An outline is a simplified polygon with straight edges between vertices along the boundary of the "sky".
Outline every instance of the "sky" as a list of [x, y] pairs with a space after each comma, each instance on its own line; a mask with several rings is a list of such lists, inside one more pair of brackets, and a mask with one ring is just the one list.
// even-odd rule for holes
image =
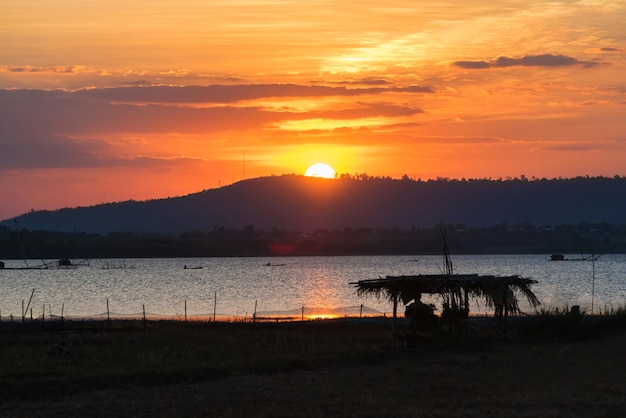
[[249, 178], [305, 172], [313, 163], [328, 163], [340, 174], [420, 178], [559, 178], [626, 175], [626, 1], [445, 0], [441, 1], [388, 0], [384, 1], [144, 0], [0, 0], [0, 221], [31, 211], [178, 196], [224, 186]]

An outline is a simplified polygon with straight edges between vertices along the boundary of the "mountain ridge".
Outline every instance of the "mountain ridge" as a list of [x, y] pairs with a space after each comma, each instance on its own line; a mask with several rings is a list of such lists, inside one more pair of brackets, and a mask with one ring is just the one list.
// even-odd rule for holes
[[368, 227], [430, 227], [441, 221], [478, 227], [507, 223], [528, 223], [536, 225], [551, 225], [602, 222], [626, 225], [626, 177], [579, 177], [571, 179], [454, 180], [444, 179], [423, 181], [419, 180], [382, 178], [363, 176], [356, 178], [346, 176], [336, 179], [325, 179], [295, 175], [284, 175], [250, 179], [184, 196], [144, 201], [131, 201], [101, 204], [94, 206], [30, 212], [1, 222], [5, 226], [12, 226], [14, 218], [27, 229], [66, 232], [112, 233], [117, 232], [177, 233], [193, 230], [210, 230], [215, 227], [242, 228], [248, 225], [263, 229], [278, 228], [300, 231], [310, 231], [321, 228]]

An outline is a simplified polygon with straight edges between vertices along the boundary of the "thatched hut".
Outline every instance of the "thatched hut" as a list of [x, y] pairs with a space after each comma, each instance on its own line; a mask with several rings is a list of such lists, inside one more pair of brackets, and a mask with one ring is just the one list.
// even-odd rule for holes
[[443, 252], [444, 272], [440, 274], [429, 274], [394, 276], [388, 276], [384, 278], [360, 280], [351, 284], [356, 286], [358, 296], [368, 295], [383, 296], [393, 302], [393, 326], [395, 335], [398, 301], [401, 300], [406, 305], [414, 301], [415, 308], [412, 312], [424, 312], [424, 305], [421, 301], [421, 294], [437, 295], [441, 297], [443, 307], [441, 318], [449, 326], [454, 326], [469, 317], [470, 298], [477, 300], [484, 300], [486, 306], [494, 308], [496, 318], [500, 319], [505, 324], [509, 313], [516, 313], [520, 312], [519, 306], [516, 294], [523, 294], [533, 308], [541, 304], [531, 289], [531, 285], [539, 282], [532, 279], [522, 277], [518, 275], [504, 276], [469, 274], [454, 274], [453, 265], [447, 243], [445, 227], [441, 227], [440, 231], [443, 239]]
[[516, 313], [520, 312], [518, 301], [516, 295], [520, 294], [525, 296], [531, 306], [536, 307], [540, 302], [530, 287], [538, 281], [516, 275], [508, 276], [501, 276], [470, 274], [426, 274], [424, 275], [396, 276], [387, 276], [383, 278], [364, 280], [350, 283], [356, 287], [358, 296], [371, 295], [379, 297], [383, 296], [393, 302], [393, 314], [395, 319], [397, 315], [397, 305], [400, 300], [407, 306], [412, 300], [419, 303], [422, 294], [439, 295], [443, 304], [442, 318], [446, 317], [453, 322], [457, 319], [467, 318], [469, 314], [470, 299], [483, 300], [487, 306], [495, 309], [495, 316], [505, 320], [510, 313]]

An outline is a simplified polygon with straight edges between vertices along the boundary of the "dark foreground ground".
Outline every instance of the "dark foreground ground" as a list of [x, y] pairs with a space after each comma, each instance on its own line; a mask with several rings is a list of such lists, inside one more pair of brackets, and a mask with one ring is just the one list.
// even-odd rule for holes
[[219, 323], [149, 322], [145, 328], [141, 322], [91, 323], [85, 322], [65, 323], [54, 328], [28, 328], [0, 325], [0, 417], [346, 417], [611, 417], [626, 416], [626, 333], [618, 327], [597, 326], [593, 323], [572, 330], [570, 323], [510, 325], [506, 333], [490, 327], [443, 334], [431, 339], [416, 341], [415, 346], [390, 348], [390, 321], [330, 320], [286, 323]]

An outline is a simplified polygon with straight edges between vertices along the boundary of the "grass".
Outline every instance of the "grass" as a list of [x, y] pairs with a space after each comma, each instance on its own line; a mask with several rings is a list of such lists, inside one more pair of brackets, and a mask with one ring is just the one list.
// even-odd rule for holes
[[[16, 324], [0, 326], [0, 415], [4, 417], [108, 416], [161, 417], [177, 416], [256, 417], [441, 417], [458, 416], [475, 417], [626, 416], [626, 358], [621, 354], [626, 342], [623, 310], [583, 319], [574, 333], [564, 311], [545, 311], [527, 321], [512, 321], [505, 334], [489, 326], [479, 331], [445, 334], [419, 342], [414, 347], [390, 349], [390, 321], [329, 320], [282, 323], [217, 322], [148, 322], [145, 330], [141, 322], [119, 321], [109, 326], [104, 322], [67, 322], [62, 325], [50, 323], [44, 328], [22, 328]], [[51, 354], [50, 348], [64, 343], [67, 354]]]

